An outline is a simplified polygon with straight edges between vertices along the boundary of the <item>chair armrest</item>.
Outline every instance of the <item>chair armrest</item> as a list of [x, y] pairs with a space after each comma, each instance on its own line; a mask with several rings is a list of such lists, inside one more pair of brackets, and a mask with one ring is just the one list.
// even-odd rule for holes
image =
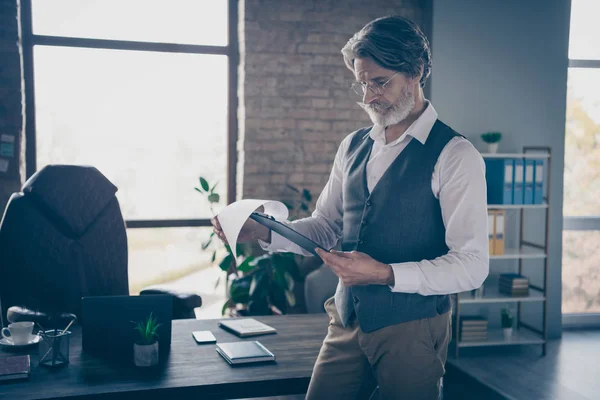
[[193, 293], [180, 292], [163, 286], [151, 286], [140, 291], [140, 295], [150, 295], [165, 294], [171, 296], [173, 299], [173, 319], [180, 319], [195, 318], [194, 308], [202, 306], [202, 297]]

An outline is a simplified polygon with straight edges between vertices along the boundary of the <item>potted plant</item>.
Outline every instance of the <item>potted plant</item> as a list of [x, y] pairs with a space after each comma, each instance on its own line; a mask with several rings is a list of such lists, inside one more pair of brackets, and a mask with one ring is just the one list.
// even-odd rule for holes
[[510, 309], [502, 309], [501, 315], [501, 319], [503, 331], [504, 338], [507, 340], [511, 338], [512, 335], [514, 318]]
[[495, 153], [497, 152], [499, 143], [503, 135], [499, 132], [486, 132], [481, 135], [482, 140], [488, 145], [488, 152], [491, 153]]
[[[295, 282], [302, 279], [300, 261], [304, 257], [289, 253], [270, 253], [263, 254], [262, 250], [248, 244], [238, 245], [235, 252], [239, 255], [238, 263], [233, 259], [233, 255], [229, 246], [225, 244], [226, 254], [222, 260], [218, 262], [219, 267], [226, 272], [226, 290], [227, 300], [223, 306], [222, 313], [234, 316], [283, 314], [296, 305]], [[295, 193], [291, 202], [283, 202], [290, 210], [290, 220], [309, 214], [309, 205], [312, 200], [312, 194], [306, 189], [300, 190], [290, 185], [286, 186]], [[215, 191], [216, 184], [212, 185], [201, 176], [199, 180], [200, 185], [194, 189], [208, 199], [211, 211], [214, 217], [213, 204], [219, 202], [220, 196]], [[215, 233], [211, 233], [207, 241], [201, 245], [203, 250], [212, 249], [212, 262], [216, 261], [217, 252], [212, 245]]]
[[135, 324], [135, 329], [139, 335], [138, 341], [134, 342], [134, 362], [137, 367], [147, 367], [157, 365], [159, 361], [159, 355], [158, 334], [157, 330], [161, 326], [151, 312], [149, 316], [145, 321], [132, 322]]

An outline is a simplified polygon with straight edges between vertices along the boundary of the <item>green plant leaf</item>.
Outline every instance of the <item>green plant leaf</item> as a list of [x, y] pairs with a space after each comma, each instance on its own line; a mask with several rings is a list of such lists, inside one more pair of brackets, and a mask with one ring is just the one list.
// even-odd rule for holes
[[216, 251], [213, 251], [211, 259], [211, 264], [215, 262], [216, 258]]
[[249, 291], [253, 276], [249, 275], [240, 278], [236, 278], [231, 282], [230, 293], [230, 298], [233, 303], [237, 303], [246, 304], [250, 299]]
[[238, 267], [238, 271], [245, 273], [246, 273], [250, 272], [258, 265], [252, 261], [254, 261], [254, 257], [253, 256], [249, 256], [244, 259], [244, 260]]
[[287, 289], [290, 291], [293, 291], [295, 284], [295, 282], [292, 276], [288, 272], [284, 272], [284, 277], [286, 281], [287, 285]]
[[207, 239], [207, 241], [202, 244], [202, 250], [205, 250], [211, 245], [212, 241], [212, 237], [209, 237], [209, 239]]
[[303, 189], [302, 194], [305, 200], [309, 202], [312, 201], [312, 196], [309, 190], [307, 189]]
[[200, 189], [196, 187], [194, 187], [195, 190], [202, 194], [204, 194], [204, 192]]
[[202, 177], [199, 178], [200, 184], [203, 190], [208, 192], [209, 190], [209, 185], [207, 181]]
[[233, 257], [231, 253], [230, 253], [224, 257], [219, 264], [219, 266], [223, 271], [227, 271], [229, 268], [233, 259]]
[[309, 209], [308, 205], [304, 203], [301, 204], [301, 209], [304, 211], [308, 211]]
[[232, 306], [232, 302], [229, 300], [227, 300], [224, 304], [222, 308], [221, 313], [222, 316], [225, 315], [225, 311]]
[[282, 201], [282, 203], [289, 209], [287, 210], [291, 210], [293, 209], [293, 205], [292, 205], [289, 203], [285, 201]]
[[285, 294], [287, 301], [290, 306], [290, 307], [294, 307], [296, 303], [295, 296], [293, 292], [289, 290], [288, 290], [284, 292], [286, 293]]
[[215, 189], [218, 183], [218, 181], [217, 181], [210, 190], [211, 193], [214, 192]]
[[255, 276], [253, 276], [249, 290], [249, 296], [252, 297], [258, 285], [258, 278], [256, 274], [253, 275]]
[[209, 202], [214, 203], [218, 203], [220, 199], [220, 198], [219, 194], [215, 193], [210, 193], [208, 197]]

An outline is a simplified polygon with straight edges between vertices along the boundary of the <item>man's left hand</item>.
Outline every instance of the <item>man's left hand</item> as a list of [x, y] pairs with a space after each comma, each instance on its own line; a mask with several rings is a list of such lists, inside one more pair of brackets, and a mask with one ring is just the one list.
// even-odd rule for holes
[[346, 287], [374, 284], [379, 285], [388, 285], [392, 286], [395, 284], [393, 271], [390, 265], [379, 262], [364, 253], [355, 251], [349, 252], [341, 252], [333, 250], [329, 252], [317, 248], [316, 251], [325, 263], [332, 268], [333, 272], [338, 276]]

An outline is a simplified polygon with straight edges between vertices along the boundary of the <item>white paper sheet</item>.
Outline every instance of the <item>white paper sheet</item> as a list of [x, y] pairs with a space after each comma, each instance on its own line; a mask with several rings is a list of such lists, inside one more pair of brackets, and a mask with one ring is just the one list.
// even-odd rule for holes
[[218, 214], [218, 219], [224, 234], [231, 248], [234, 258], [237, 262], [236, 246], [238, 237], [242, 227], [252, 213], [256, 211], [260, 206], [264, 206], [264, 213], [273, 216], [276, 220], [283, 221], [287, 220], [289, 213], [288, 208], [282, 203], [278, 201], [251, 199], [245, 199], [233, 203], [229, 205]]

